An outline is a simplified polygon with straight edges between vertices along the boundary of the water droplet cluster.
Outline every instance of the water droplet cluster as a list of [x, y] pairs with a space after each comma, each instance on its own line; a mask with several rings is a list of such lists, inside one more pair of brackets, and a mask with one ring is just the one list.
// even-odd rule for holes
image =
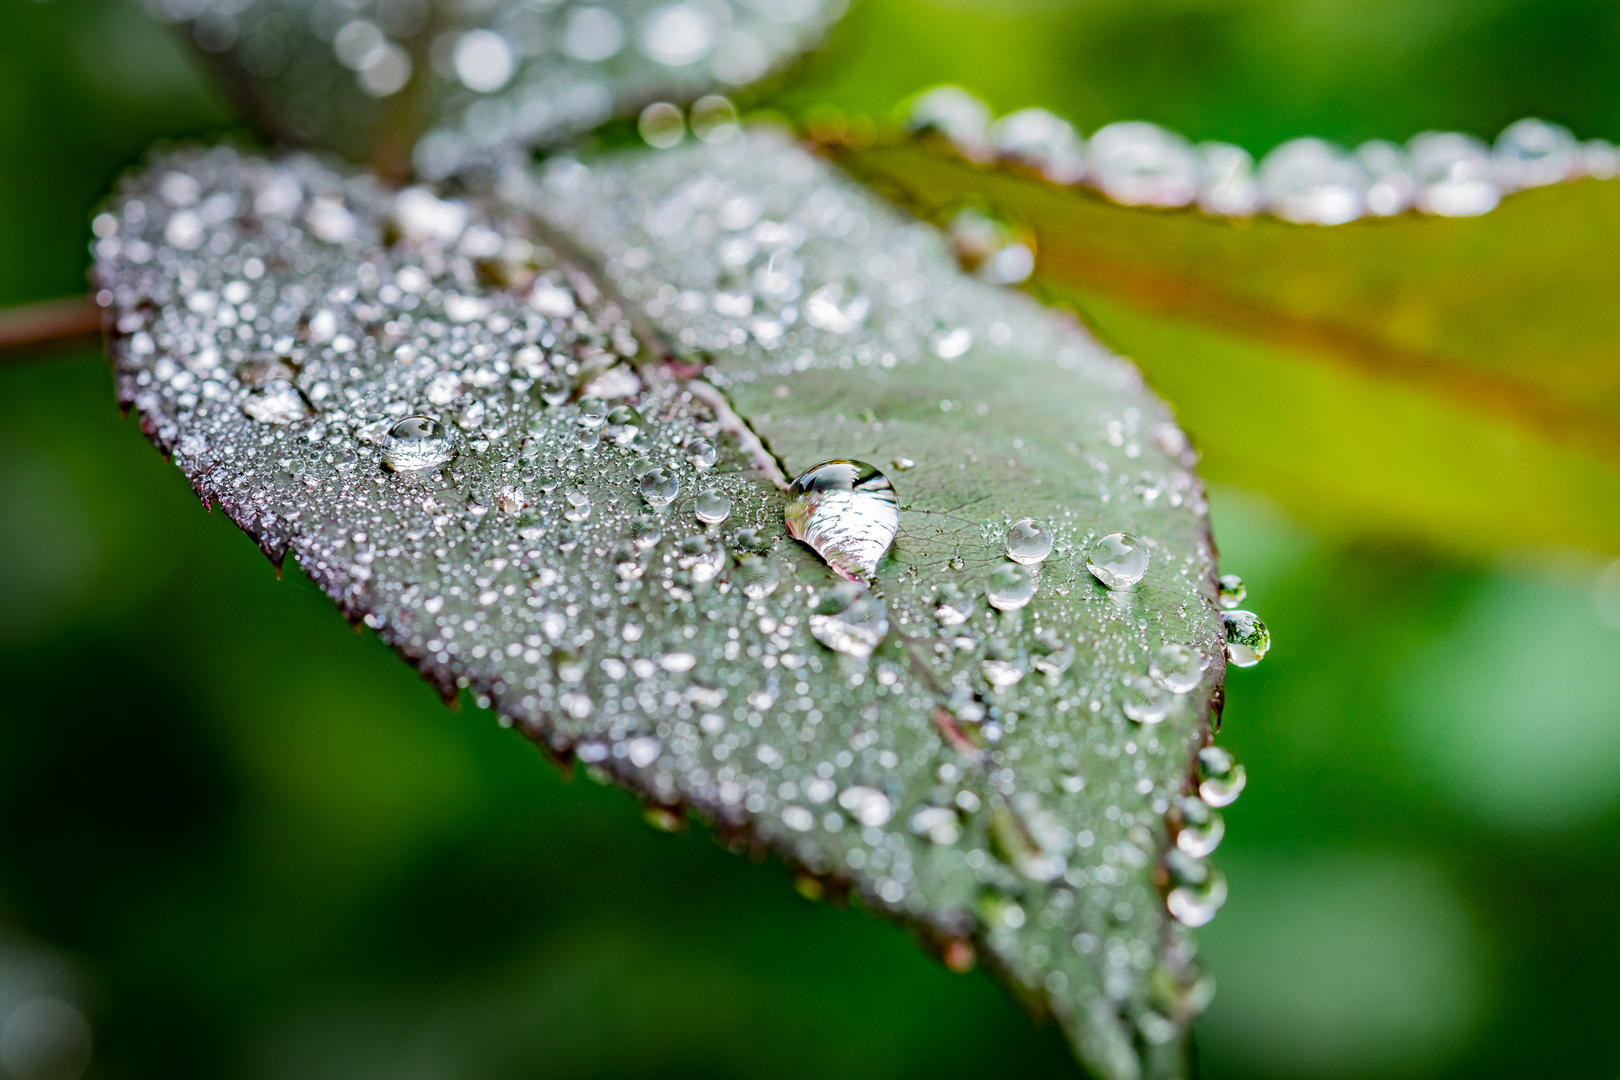
[[[984, 103], [958, 87], [942, 85], [913, 98], [906, 121], [910, 130], [939, 133], [971, 162], [1011, 161], [1033, 169], [1055, 184], [1088, 186], [1124, 206], [1193, 207], [1215, 215], [1244, 218], [1262, 212], [1300, 224], [1336, 225], [1367, 217], [1389, 217], [1413, 210], [1438, 216], [1476, 216], [1494, 209], [1505, 194], [1584, 178], [1610, 179], [1620, 175], [1620, 151], [1603, 139], [1580, 141], [1563, 126], [1528, 117], [1506, 127], [1493, 144], [1461, 133], [1423, 132], [1404, 145], [1376, 139], [1349, 151], [1318, 138], [1298, 138], [1274, 148], [1257, 166], [1246, 150], [1223, 142], [1192, 143], [1174, 132], [1145, 121], [1111, 122], [1084, 140], [1069, 122], [1041, 108], [1024, 109], [996, 119]], [[989, 226], [960, 216], [951, 233], [967, 241], [995, 235]], [[975, 267], [984, 263], [987, 240], [977, 239], [967, 259]]]
[[[953, 955], [980, 948], [1064, 1020], [1096, 1069], [1125, 1076], [1098, 1048], [1177, 1038], [1208, 993], [1183, 930], [1220, 901], [1171, 859], [1201, 860], [1220, 838], [1207, 813], [1241, 787], [1241, 767], [1199, 759], [1227, 652], [1202, 493], [1185, 438], [1127, 365], [1027, 298], [959, 274], [941, 234], [903, 219], [774, 134], [586, 160], [560, 158], [458, 201], [421, 187], [396, 193], [297, 156], [269, 162], [224, 149], [176, 155], [128, 182], [96, 225], [98, 299], [110, 310], [119, 392], [194, 483], [276, 557], [292, 551], [314, 580], [448, 691], [463, 686], [539, 742], [643, 793], [665, 818], [686, 805], [923, 927]], [[1141, 560], [1103, 581], [1095, 545], [1117, 534]], [[893, 483], [857, 460], [908, 462]], [[599, 272], [570, 263], [566, 250], [591, 252]], [[829, 462], [849, 482], [809, 482]], [[287, 408], [257, 404], [271, 386]]]

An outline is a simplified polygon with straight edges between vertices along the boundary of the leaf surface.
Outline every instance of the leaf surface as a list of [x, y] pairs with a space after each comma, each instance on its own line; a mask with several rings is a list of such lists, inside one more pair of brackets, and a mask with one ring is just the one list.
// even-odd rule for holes
[[[128, 180], [98, 225], [98, 270], [121, 397], [196, 486], [278, 559], [289, 552], [353, 619], [362, 619], [448, 693], [463, 686], [536, 741], [640, 792], [660, 821], [690, 808], [740, 848], [769, 848], [802, 869], [809, 889], [851, 890], [963, 967], [977, 952], [1036, 1010], [1055, 1014], [1091, 1069], [1108, 1078], [1183, 1074], [1187, 1025], [1208, 994], [1185, 929], [1166, 910], [1166, 896], [1195, 924], [1225, 891], [1217, 874], [1185, 855], [1187, 815], [1206, 815], [1192, 769], [1224, 682], [1224, 636], [1202, 490], [1180, 432], [1134, 371], [1069, 320], [1016, 293], [963, 278], [935, 230], [905, 219], [779, 135], [762, 130], [722, 145], [558, 159], [485, 190], [400, 192], [299, 156], [265, 161], [227, 149], [180, 152]], [[784, 530], [785, 478], [828, 458], [861, 458], [887, 471], [900, 498], [899, 534], [868, 585], [887, 627], [866, 656], [825, 621], [848, 583]], [[1151, 557], [1135, 588], [1106, 589], [1085, 565], [1091, 544], [1115, 531], [1139, 535]], [[1046, 561], [1024, 570], [1007, 559], [1009, 527], [1025, 516], [1043, 521], [1054, 542]], [[1035, 580], [1027, 607], [990, 606], [1019, 572]], [[1164, 672], [1166, 645], [1195, 661], [1180, 679]]]
[[1319, 229], [1266, 218], [1235, 222], [1192, 211], [1154, 212], [1120, 207], [1083, 190], [1053, 186], [1022, 172], [973, 166], [938, 146], [919, 140], [837, 152], [839, 162], [931, 219], [943, 219], [966, 202], [986, 205], [1033, 231], [1038, 249], [1034, 286], [1044, 296], [1075, 308], [1110, 342], [1138, 360], [1155, 386], [1176, 402], [1214, 477], [1271, 490], [1315, 520], [1344, 529], [1375, 528], [1418, 535], [1442, 546], [1485, 555], [1535, 542], [1620, 551], [1620, 369], [1612, 361], [1620, 341], [1620, 310], [1606, 299], [1620, 281], [1620, 258], [1602, 225], [1620, 217], [1620, 184], [1587, 181], [1517, 193], [1483, 218], [1454, 220], [1408, 216]]

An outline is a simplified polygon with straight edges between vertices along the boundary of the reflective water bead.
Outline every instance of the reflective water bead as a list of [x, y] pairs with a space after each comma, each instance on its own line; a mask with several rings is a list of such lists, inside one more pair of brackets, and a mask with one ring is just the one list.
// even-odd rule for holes
[[1183, 797], [1177, 801], [1172, 821], [1177, 825], [1176, 846], [1185, 853], [1196, 858], [1202, 858], [1216, 849], [1224, 835], [1224, 822], [1220, 814], [1201, 799], [1194, 797]]
[[579, 411], [578, 422], [582, 425], [595, 428], [603, 426], [607, 419], [609, 410], [605, 403], [599, 399], [592, 397], [581, 398], [577, 405]]
[[679, 478], [671, 471], [662, 467], [653, 467], [641, 474], [639, 488], [641, 496], [653, 509], [662, 509], [670, 505], [678, 495], [680, 488]]
[[1122, 204], [1172, 207], [1189, 205], [1194, 199], [1198, 189], [1200, 161], [1189, 143], [1179, 135], [1148, 122], [1124, 121], [1107, 125], [1093, 134], [1089, 146], [1089, 180], [1111, 199]]
[[1207, 924], [1225, 902], [1228, 891], [1224, 876], [1202, 861], [1178, 849], [1173, 849], [1165, 856], [1165, 865], [1174, 884], [1166, 899], [1167, 908], [1176, 920], [1189, 927], [1197, 927]]
[[1076, 652], [1073, 642], [1061, 638], [1051, 630], [1036, 635], [1034, 647], [1031, 652], [1031, 663], [1041, 672], [1054, 679], [1063, 674], [1072, 664], [1075, 658]]
[[928, 839], [931, 843], [946, 846], [956, 843], [961, 837], [960, 819], [956, 810], [950, 807], [924, 805], [913, 811], [908, 820], [908, 827], [914, 834]]
[[780, 573], [774, 563], [765, 558], [751, 556], [741, 560], [732, 574], [732, 581], [743, 591], [744, 595], [752, 599], [761, 599], [772, 594], [780, 584]]
[[1138, 676], [1126, 682], [1121, 692], [1121, 706], [1127, 718], [1145, 724], [1158, 724], [1168, 715], [1171, 702], [1163, 687], [1148, 677]]
[[1367, 178], [1359, 163], [1342, 149], [1320, 139], [1300, 138], [1284, 143], [1267, 154], [1259, 169], [1260, 190], [1267, 209], [1278, 217], [1301, 224], [1333, 225], [1355, 220], [1364, 213]]
[[732, 503], [729, 497], [715, 489], [709, 489], [699, 494], [693, 502], [694, 513], [698, 520], [706, 524], [718, 524], [725, 521], [730, 515]]
[[1007, 530], [1005, 551], [1009, 558], [1023, 565], [1035, 565], [1045, 560], [1053, 549], [1053, 537], [1044, 524], [1027, 517], [1016, 522]]
[[784, 517], [789, 534], [812, 548], [833, 569], [848, 579], [873, 576], [893, 541], [899, 526], [898, 500], [892, 484], [880, 470], [863, 462], [835, 458], [812, 467], [796, 478], [789, 487]]
[[987, 644], [985, 657], [981, 662], [981, 668], [986, 679], [995, 689], [1003, 689], [1019, 682], [1027, 671], [1027, 656], [1003, 639], [993, 639]]
[[1149, 563], [1149, 550], [1141, 540], [1132, 534], [1117, 532], [1099, 537], [1087, 550], [1086, 569], [1107, 588], [1115, 590], [1127, 589], [1137, 584], [1145, 574]]
[[1239, 667], [1252, 667], [1265, 656], [1270, 644], [1269, 632], [1264, 623], [1252, 612], [1241, 610], [1231, 610], [1223, 613], [1227, 642], [1227, 655], [1230, 662]]
[[976, 611], [976, 596], [954, 583], [947, 582], [938, 588], [936, 598], [935, 617], [942, 626], [949, 627], [959, 626], [967, 621]]
[[990, 129], [991, 139], [1002, 155], [1030, 166], [1055, 183], [1070, 184], [1079, 182], [1085, 175], [1084, 142], [1069, 122], [1043, 108], [1026, 108], [1004, 116], [995, 122]]
[[1160, 648], [1154, 655], [1149, 671], [1153, 679], [1173, 693], [1185, 693], [1195, 688], [1202, 681], [1203, 673], [1208, 664], [1203, 652], [1192, 646], [1178, 643], [1169, 643]]
[[570, 489], [564, 493], [564, 517], [571, 522], [578, 522], [586, 520], [590, 516], [592, 505], [589, 496], [585, 491], [578, 489]]
[[1209, 746], [1200, 750], [1197, 759], [1197, 774], [1199, 778], [1199, 795], [1210, 807], [1221, 808], [1233, 803], [1246, 785], [1246, 771], [1242, 765], [1236, 762], [1230, 753], [1219, 747]]
[[1493, 177], [1504, 192], [1564, 182], [1577, 173], [1581, 164], [1581, 147], [1571, 132], [1563, 126], [1528, 117], [1509, 125], [1499, 136], [1492, 150]]
[[889, 626], [885, 605], [861, 582], [848, 581], [838, 583], [826, 592], [816, 610], [809, 618], [808, 623], [811, 633], [826, 646], [836, 651], [863, 658], [869, 656], [888, 632]]
[[1245, 217], [1255, 213], [1260, 203], [1260, 189], [1254, 174], [1254, 162], [1249, 153], [1241, 147], [1220, 142], [1206, 142], [1197, 146], [1202, 162], [1197, 200], [1199, 207], [1207, 213], [1224, 216]]
[[400, 420], [388, 431], [382, 451], [382, 464], [393, 472], [405, 472], [437, 467], [449, 461], [453, 455], [453, 447], [447, 430], [440, 422], [428, 416], [412, 415]]
[[689, 443], [686, 448], [686, 456], [689, 463], [701, 470], [713, 467], [717, 459], [717, 451], [713, 444], [707, 440], [699, 438]]
[[1229, 574], [1219, 577], [1217, 598], [1220, 607], [1228, 610], [1236, 608], [1243, 602], [1247, 594], [1246, 586], [1240, 576], [1233, 574]]
[[1362, 144], [1355, 150], [1355, 157], [1367, 174], [1369, 183], [1366, 194], [1366, 208], [1372, 215], [1386, 217], [1402, 213], [1410, 208], [1416, 195], [1416, 181], [1412, 174], [1410, 161], [1404, 149], [1396, 144], [1382, 140], [1373, 140]]
[[1017, 610], [1024, 607], [1032, 600], [1037, 588], [1037, 578], [1033, 572], [1018, 566], [1003, 565], [992, 571], [987, 583], [986, 597], [990, 605], [1001, 611]]
[[302, 394], [288, 382], [278, 380], [252, 389], [242, 401], [241, 408], [244, 414], [258, 422], [279, 425], [295, 423], [309, 417], [312, 411]]
[[654, 515], [639, 515], [630, 522], [631, 540], [638, 549], [647, 550], [657, 545], [662, 537], [662, 522]]
[[644, 422], [641, 414], [629, 406], [621, 404], [611, 409], [606, 416], [606, 432], [613, 441], [621, 445], [628, 445], [643, 430]]
[[1477, 138], [1459, 133], [1426, 132], [1413, 138], [1408, 145], [1414, 176], [1418, 184], [1417, 207], [1427, 213], [1443, 216], [1475, 216], [1493, 210], [1500, 200], [1500, 190], [1493, 179], [1489, 148]]

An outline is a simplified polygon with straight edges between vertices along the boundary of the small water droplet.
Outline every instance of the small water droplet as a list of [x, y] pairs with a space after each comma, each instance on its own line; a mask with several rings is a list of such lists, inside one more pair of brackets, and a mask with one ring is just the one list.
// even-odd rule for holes
[[861, 824], [868, 827], [879, 827], [888, 822], [893, 812], [892, 804], [883, 793], [873, 788], [864, 786], [850, 786], [838, 795], [838, 803]]
[[1210, 746], [1198, 751], [1197, 770], [1199, 778], [1199, 795], [1209, 806], [1219, 808], [1227, 806], [1236, 800], [1246, 784], [1246, 771], [1242, 765], [1236, 762], [1230, 753], [1219, 747]]
[[1251, 667], [1259, 663], [1269, 650], [1270, 638], [1268, 629], [1258, 616], [1251, 612], [1242, 610], [1231, 610], [1223, 613], [1227, 642], [1227, 655], [1230, 662], [1239, 667]]
[[888, 632], [889, 626], [885, 606], [860, 582], [840, 582], [826, 592], [816, 612], [809, 617], [808, 623], [812, 634], [828, 648], [857, 657], [868, 657]]
[[1174, 885], [1166, 899], [1167, 908], [1176, 920], [1189, 927], [1203, 926], [1210, 921], [1225, 902], [1228, 890], [1224, 877], [1202, 861], [1178, 849], [1174, 849], [1166, 854], [1165, 864]]
[[916, 464], [914, 460], [906, 457], [896, 457], [891, 459], [891, 463], [896, 470], [903, 472], [914, 468]]
[[894, 539], [899, 525], [898, 501], [892, 485], [884, 473], [864, 462], [836, 459], [816, 464], [793, 481], [784, 517], [789, 534], [811, 547], [833, 569], [849, 579], [873, 576]]
[[602, 434], [601, 429], [586, 427], [581, 427], [577, 433], [576, 439], [578, 447], [584, 451], [594, 450], [600, 443]]
[[1149, 550], [1137, 536], [1117, 531], [1099, 538], [1088, 548], [1086, 565], [1089, 572], [1108, 589], [1119, 590], [1131, 588], [1141, 580], [1148, 568]]
[[987, 583], [986, 598], [991, 605], [1001, 611], [1009, 611], [1021, 609], [1031, 601], [1037, 589], [1037, 578], [1033, 572], [1017, 566], [1002, 565], [993, 571]]
[[1067, 857], [1073, 849], [1074, 838], [1052, 811], [1042, 807], [1034, 792], [1022, 792], [1013, 797], [1011, 809], [1000, 809], [993, 814], [990, 825], [990, 842], [994, 854], [1027, 878], [1039, 882], [1055, 881], [1067, 869]]
[[1246, 598], [1247, 590], [1240, 576], [1233, 574], [1220, 576], [1218, 591], [1218, 602], [1220, 607], [1228, 610], [1238, 608]]
[[942, 626], [949, 627], [959, 626], [971, 618], [975, 611], [977, 604], [975, 595], [955, 584], [947, 582], [939, 587], [937, 594], [935, 616]]
[[639, 515], [630, 522], [632, 543], [640, 550], [647, 550], [657, 545], [661, 539], [663, 534], [661, 521], [657, 517], [650, 515]]
[[585, 491], [578, 489], [570, 489], [564, 493], [564, 517], [571, 522], [579, 522], [587, 519], [590, 515], [592, 507], [591, 500]]
[[717, 459], [717, 451], [713, 444], [704, 439], [697, 439], [689, 443], [686, 449], [688, 462], [700, 470], [713, 467]]
[[731, 510], [731, 499], [716, 489], [709, 489], [699, 494], [693, 502], [694, 513], [698, 520], [706, 524], [718, 524], [723, 522], [729, 517]]
[[742, 560], [732, 574], [732, 581], [743, 590], [744, 595], [752, 599], [761, 599], [773, 593], [780, 583], [780, 572], [770, 560], [758, 557], [749, 557]]
[[1043, 524], [1031, 518], [1023, 518], [1013, 524], [1006, 532], [1006, 555], [1022, 565], [1035, 565], [1045, 560], [1053, 549], [1053, 536]]
[[678, 495], [680, 488], [679, 478], [670, 470], [660, 467], [652, 467], [641, 475], [639, 489], [642, 496], [653, 509], [662, 509], [670, 505]]
[[1157, 724], [1167, 716], [1170, 705], [1170, 698], [1159, 684], [1144, 676], [1138, 676], [1126, 682], [1121, 694], [1121, 705], [1126, 716], [1132, 720], [1145, 724]]
[[446, 429], [440, 422], [428, 416], [414, 415], [400, 420], [389, 430], [382, 452], [382, 464], [393, 472], [407, 472], [437, 467], [449, 461], [453, 455], [452, 444]]
[[1183, 797], [1177, 801], [1174, 819], [1177, 825], [1176, 844], [1182, 851], [1196, 858], [1202, 858], [1215, 850], [1224, 835], [1224, 822], [1220, 814], [1199, 798]]
[[1022, 679], [1027, 669], [1027, 656], [1002, 639], [993, 639], [986, 645], [986, 656], [981, 662], [981, 667], [987, 681], [998, 690], [1014, 685]]
[[1185, 693], [1196, 687], [1202, 680], [1203, 673], [1207, 666], [1207, 659], [1201, 651], [1189, 645], [1177, 643], [1168, 643], [1157, 651], [1150, 665], [1150, 675], [1172, 693]]
[[592, 397], [581, 398], [578, 404], [578, 421], [582, 426], [598, 428], [607, 423], [608, 409], [605, 403], [599, 399]]

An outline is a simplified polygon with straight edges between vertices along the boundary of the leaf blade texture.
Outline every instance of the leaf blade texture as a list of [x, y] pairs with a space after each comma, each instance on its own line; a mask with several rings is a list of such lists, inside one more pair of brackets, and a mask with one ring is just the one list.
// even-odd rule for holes
[[[290, 552], [352, 619], [363, 620], [449, 694], [462, 686], [553, 753], [581, 758], [665, 811], [696, 810], [742, 847], [768, 848], [948, 951], [974, 948], [1032, 1007], [1055, 1015], [1092, 1071], [1111, 1078], [1181, 1074], [1188, 1024], [1208, 994], [1186, 930], [1166, 909], [1166, 893], [1201, 872], [1207, 900], [1219, 877], [1178, 857], [1175, 841], [1224, 678], [1224, 639], [1202, 491], [1181, 431], [1133, 370], [1068, 320], [1016, 293], [962, 277], [936, 231], [902, 217], [778, 134], [759, 130], [725, 145], [556, 159], [457, 198], [335, 171], [306, 156], [261, 160], [226, 148], [182, 152], [127, 180], [97, 248], [120, 395], [207, 501], [216, 502], [275, 559]], [[900, 498], [899, 536], [868, 585], [887, 625], [864, 654], [817, 631], [847, 582], [784, 531], [784, 479], [825, 459], [850, 456], [886, 469]], [[1099, 538], [1138, 535], [1150, 557], [1134, 588], [1106, 589], [1087, 567]], [[1053, 545], [1036, 567], [1008, 560], [1008, 529], [1025, 517], [1041, 521]], [[1184, 646], [1205, 661], [1173, 692], [1148, 675], [1166, 645]], [[696, 496], [728, 499], [729, 517], [705, 524]], [[1008, 579], [1036, 586], [1009, 600]]]

